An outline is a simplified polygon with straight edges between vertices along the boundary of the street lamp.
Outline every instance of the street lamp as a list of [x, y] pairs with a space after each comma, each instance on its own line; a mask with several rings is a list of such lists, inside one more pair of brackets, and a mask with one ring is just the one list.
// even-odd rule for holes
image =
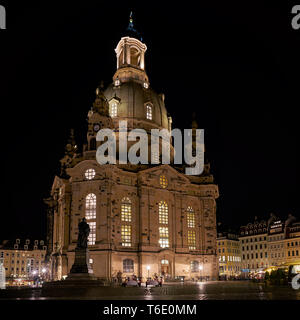
[[147, 268], [148, 272], [148, 279], [149, 277], [150, 266], [148, 264]]
[[42, 268], [42, 273], [46, 273], [46, 268]]
[[201, 263], [199, 266], [200, 280], [201, 282], [202, 280], [201, 271], [203, 270], [203, 266]]

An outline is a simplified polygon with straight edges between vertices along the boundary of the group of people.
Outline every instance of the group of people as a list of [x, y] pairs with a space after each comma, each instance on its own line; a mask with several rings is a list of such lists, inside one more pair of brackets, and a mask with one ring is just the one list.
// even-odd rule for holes
[[[130, 284], [132, 285], [131, 281], [136, 282], [139, 287], [141, 287], [143, 282], [142, 279], [142, 278], [135, 276], [137, 275], [133, 275], [130, 277], [126, 277], [126, 279], [122, 282], [122, 286], [126, 287], [126, 286]], [[159, 277], [156, 275], [152, 278], [147, 278], [147, 280], [145, 282], [145, 286], [148, 287], [148, 285], [155, 285], [162, 286], [163, 282], [163, 277]], [[119, 280], [118, 282], [120, 282]]]

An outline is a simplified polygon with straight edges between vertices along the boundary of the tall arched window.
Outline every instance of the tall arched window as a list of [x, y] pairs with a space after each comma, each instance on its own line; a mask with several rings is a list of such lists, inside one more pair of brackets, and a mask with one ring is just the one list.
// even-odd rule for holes
[[131, 201], [128, 197], [124, 197], [122, 200], [121, 207], [121, 221], [130, 222], [131, 222], [131, 214], [132, 208]]
[[118, 106], [116, 102], [112, 102], [110, 106], [110, 116], [113, 117], [117, 117], [118, 111]]
[[193, 208], [190, 206], [188, 206], [187, 209], [187, 226], [190, 228], [194, 228], [195, 226], [195, 214]]
[[164, 201], [160, 201], [159, 204], [159, 223], [162, 224], [168, 224], [168, 206], [166, 202]]
[[96, 195], [92, 193], [91, 193], [86, 196], [86, 209], [85, 216], [87, 220], [94, 219], [96, 219]]
[[131, 259], [124, 259], [123, 262], [123, 272], [129, 273], [130, 272], [134, 272], [134, 261]]
[[149, 104], [147, 104], [146, 107], [146, 117], [148, 120], [152, 120], [152, 106]]
[[86, 196], [85, 207], [85, 216], [89, 225], [90, 229], [90, 233], [88, 239], [88, 244], [90, 245], [94, 245], [96, 241], [96, 195], [92, 193], [91, 193]]
[[196, 250], [196, 235], [194, 230], [188, 230], [188, 241], [189, 249], [192, 250]]

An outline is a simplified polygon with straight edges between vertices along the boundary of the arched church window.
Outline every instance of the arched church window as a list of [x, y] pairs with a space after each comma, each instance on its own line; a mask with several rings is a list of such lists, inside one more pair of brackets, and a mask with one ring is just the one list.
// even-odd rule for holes
[[168, 224], [168, 206], [166, 202], [164, 201], [160, 201], [159, 204], [159, 223], [162, 224]]
[[121, 228], [121, 234], [122, 246], [129, 247], [131, 246], [131, 226], [129, 225], [122, 225]]
[[160, 185], [162, 188], [166, 188], [168, 185], [168, 181], [166, 176], [165, 175], [161, 175], [160, 178], [159, 183], [160, 181]]
[[152, 120], [152, 106], [149, 104], [147, 104], [146, 107], [146, 117], [148, 120]]
[[196, 250], [196, 234], [194, 230], [188, 230], [188, 242], [189, 250]]
[[88, 222], [90, 229], [90, 233], [88, 239], [88, 245], [95, 245], [96, 237], [96, 223], [94, 220], [93, 222], [89, 221]]
[[130, 272], [134, 272], [134, 261], [131, 259], [124, 259], [123, 262], [123, 272], [129, 273]]
[[124, 197], [122, 200], [121, 207], [121, 221], [131, 222], [131, 216], [132, 208], [131, 201], [128, 197]]
[[159, 227], [159, 243], [160, 247], [165, 248], [169, 247], [169, 236], [168, 227]]
[[90, 168], [91, 169], [87, 169], [85, 172], [85, 175], [86, 179], [91, 180], [94, 178], [96, 173], [94, 169]]
[[190, 206], [188, 206], [187, 209], [187, 226], [190, 228], [194, 228], [195, 226], [195, 214], [193, 208]]
[[88, 244], [90, 245], [94, 245], [96, 241], [96, 195], [92, 193], [91, 193], [86, 196], [85, 215], [86, 218], [90, 228], [90, 233], [88, 239]]
[[112, 104], [110, 106], [110, 116], [112, 117], [116, 117], [118, 112], [118, 107], [116, 102], [112, 102]]
[[92, 219], [96, 219], [96, 195], [92, 193], [91, 193], [86, 196], [86, 209], [85, 216], [87, 220]]
[[198, 272], [199, 270], [199, 262], [195, 260], [193, 261], [191, 261], [191, 272]]

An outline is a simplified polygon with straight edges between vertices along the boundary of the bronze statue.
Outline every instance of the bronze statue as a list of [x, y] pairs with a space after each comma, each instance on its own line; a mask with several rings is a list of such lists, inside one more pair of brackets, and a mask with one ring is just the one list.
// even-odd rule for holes
[[81, 222], [78, 224], [78, 228], [79, 232], [78, 235], [77, 248], [87, 248], [88, 238], [90, 232], [90, 228], [88, 223], [87, 223], [85, 218], [83, 218]]

